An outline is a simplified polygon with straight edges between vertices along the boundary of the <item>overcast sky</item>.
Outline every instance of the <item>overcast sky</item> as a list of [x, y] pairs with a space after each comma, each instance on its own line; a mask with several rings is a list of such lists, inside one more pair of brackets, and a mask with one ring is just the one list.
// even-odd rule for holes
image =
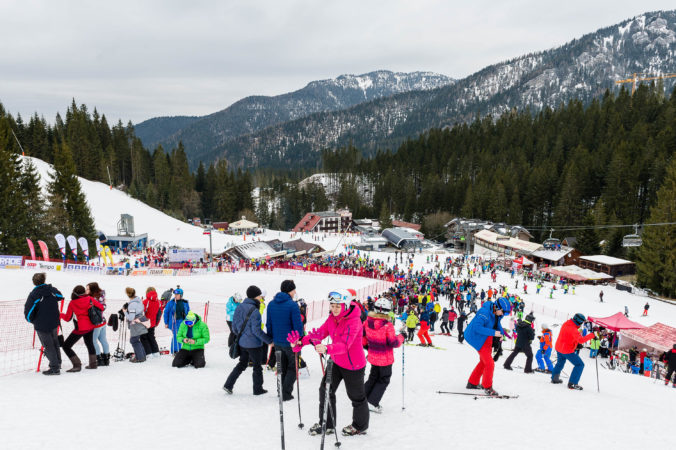
[[248, 95], [275, 95], [299, 89], [312, 80], [332, 78], [345, 73], [359, 74], [381, 69], [397, 71], [433, 71], [460, 79], [488, 65], [529, 52], [551, 48], [595, 30], [648, 11], [676, 8], [675, 0], [572, 0], [560, 1], [536, 0], [394, 1], [348, 0], [146, 1], [59, 1], [1, 0], [0, 13], [0, 102], [13, 114], [19, 113], [26, 118], [36, 112], [52, 122], [57, 111], [63, 113], [73, 98], [107, 115], [109, 122], [139, 122], [152, 117], [168, 115], [204, 115], [219, 110]]

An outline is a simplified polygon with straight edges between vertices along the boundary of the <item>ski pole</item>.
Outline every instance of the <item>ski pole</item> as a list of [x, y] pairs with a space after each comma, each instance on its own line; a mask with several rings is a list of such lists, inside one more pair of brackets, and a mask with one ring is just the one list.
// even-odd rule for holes
[[[333, 366], [335, 363], [329, 357], [326, 366], [326, 379], [325, 400], [322, 427], [322, 434], [321, 449], [323, 450], [326, 431], [327, 414], [331, 415], [333, 426], [334, 424], [334, 432], [336, 440], [335, 446], [340, 448], [341, 444], [338, 437], [336, 426], [336, 416], [330, 400], [330, 392]], [[322, 354], [320, 354], [320, 359], [323, 363], [324, 359]]]
[[303, 429], [304, 425], [302, 421], [301, 410], [300, 398], [299, 377], [299, 365], [300, 353], [296, 353], [295, 364], [296, 374], [297, 394], [298, 408], [299, 422], [298, 427], [299, 429]]
[[405, 377], [405, 345], [402, 345], [402, 413], [405, 409], [405, 391], [404, 387]]
[[598, 359], [597, 356], [595, 359], [596, 363], [596, 368], [597, 386], [597, 390], [599, 394], [600, 392], [599, 376], [598, 367]]
[[277, 379], [277, 388], [279, 403], [280, 426], [281, 438], [281, 449], [285, 450], [285, 437], [284, 432], [283, 409], [282, 379], [281, 353], [282, 354], [281, 350], [277, 350], [275, 353], [276, 357]]

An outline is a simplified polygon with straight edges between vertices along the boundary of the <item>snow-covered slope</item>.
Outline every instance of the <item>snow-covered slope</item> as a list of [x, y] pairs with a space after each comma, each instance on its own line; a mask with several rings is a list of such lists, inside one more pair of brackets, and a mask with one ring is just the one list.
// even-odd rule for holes
[[[209, 249], [209, 237], [202, 234], [204, 229], [173, 218], [157, 210], [117, 189], [112, 189], [106, 184], [79, 178], [80, 182], [93, 216], [96, 229], [102, 231], [108, 235], [113, 235], [117, 233], [117, 223], [120, 219], [120, 214], [131, 214], [134, 218], [135, 230], [137, 234], [148, 233], [149, 241], [153, 240], [158, 243], [165, 243], [186, 248], [200, 248]], [[235, 245], [250, 241], [252, 237], [234, 236], [214, 232], [212, 236], [213, 253], [218, 252]], [[23, 157], [31, 160], [37, 168], [41, 176], [41, 185], [45, 194], [51, 166], [40, 159], [28, 157]], [[277, 231], [268, 231], [255, 237], [264, 240], [274, 239], [287, 240], [292, 238], [293, 233]], [[337, 236], [328, 236], [321, 244], [326, 249], [334, 249], [342, 238]]]

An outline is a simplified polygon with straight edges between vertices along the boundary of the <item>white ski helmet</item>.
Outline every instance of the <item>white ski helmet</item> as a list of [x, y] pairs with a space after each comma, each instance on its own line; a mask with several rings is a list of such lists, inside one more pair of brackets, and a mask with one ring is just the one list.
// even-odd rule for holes
[[242, 300], [242, 295], [238, 292], [237, 292], [233, 294], [233, 298], [236, 303], [241, 303], [243, 299]]
[[392, 301], [386, 298], [380, 298], [375, 302], [374, 307], [375, 311], [379, 313], [387, 313], [391, 311], [392, 309]]
[[334, 304], [343, 304], [349, 306], [352, 301], [356, 299], [356, 291], [352, 289], [338, 289], [329, 292], [328, 297], [329, 303]]

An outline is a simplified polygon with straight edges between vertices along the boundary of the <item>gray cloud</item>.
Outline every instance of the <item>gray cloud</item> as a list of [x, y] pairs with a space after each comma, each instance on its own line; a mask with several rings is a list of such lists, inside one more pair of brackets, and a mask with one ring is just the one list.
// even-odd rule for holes
[[20, 113], [25, 117], [37, 112], [51, 122], [57, 110], [63, 112], [73, 98], [105, 114], [111, 122], [131, 120], [136, 123], [158, 115], [202, 115], [214, 112], [247, 95], [274, 95], [298, 89], [313, 80], [381, 69], [401, 71], [429, 70], [460, 78], [499, 61], [560, 45], [574, 38], [647, 11], [673, 8], [673, 1], [590, 1], [570, 0], [566, 2], [524, 0], [501, 2], [496, 0], [458, 1], [279, 0], [253, 1], [132, 1], [104, 2], [76, 1], [60, 2], [44, 1], [12, 1], [0, 3], [0, 101], [11, 113]]

